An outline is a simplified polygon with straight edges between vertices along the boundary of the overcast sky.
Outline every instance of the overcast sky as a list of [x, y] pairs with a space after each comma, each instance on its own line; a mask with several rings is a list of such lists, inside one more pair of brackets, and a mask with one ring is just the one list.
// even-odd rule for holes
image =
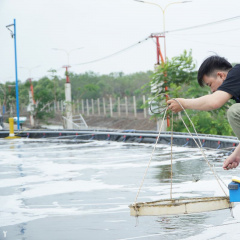
[[[78, 65], [110, 55], [147, 38], [150, 34], [163, 31], [162, 10], [156, 6], [142, 3], [131, 0], [0, 0], [0, 83], [15, 80], [14, 50], [14, 42], [5, 26], [12, 23], [16, 18], [17, 34], [18, 76], [20, 80], [25, 81], [28, 77], [32, 77], [36, 80], [45, 75], [50, 74], [46, 71], [52, 68], [57, 70], [57, 75], [64, 76], [64, 71], [62, 66], [67, 64], [67, 54], [63, 51], [52, 50], [54, 48], [63, 49], [67, 51], [74, 49], [69, 55], [70, 70], [75, 73], [83, 73], [87, 71], [93, 71], [101, 74], [115, 72], [133, 73], [139, 71], [153, 70], [156, 62], [156, 47], [153, 39], [148, 40], [117, 55], [95, 63]], [[171, 32], [166, 37], [168, 59], [178, 55], [185, 50], [192, 49], [193, 56], [198, 66], [208, 56], [214, 53], [225, 57], [231, 62], [240, 62], [240, 18], [235, 20], [200, 28], [184, 31], [174, 32], [170, 30], [180, 29], [240, 16], [240, 1], [234, 0], [194, 0], [189, 3], [173, 4], [168, 7], [165, 13], [166, 21], [166, 30]], [[164, 8], [167, 4], [177, 1], [161, 0], [151, 1], [159, 4]], [[163, 41], [161, 45], [163, 50]]]

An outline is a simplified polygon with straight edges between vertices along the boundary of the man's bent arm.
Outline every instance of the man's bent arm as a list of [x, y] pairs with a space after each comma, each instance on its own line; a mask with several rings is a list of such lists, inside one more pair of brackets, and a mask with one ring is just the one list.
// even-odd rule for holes
[[[206, 95], [195, 99], [185, 99], [179, 98], [175, 99], [178, 100], [182, 105], [185, 109], [200, 110], [208, 111], [213, 110], [219, 108], [225, 104], [232, 96], [232, 95], [226, 92], [222, 91], [217, 91], [210, 95]], [[169, 107], [173, 112], [177, 112], [182, 111], [181, 105], [180, 107], [178, 103], [178, 102], [173, 99], [168, 101]]]

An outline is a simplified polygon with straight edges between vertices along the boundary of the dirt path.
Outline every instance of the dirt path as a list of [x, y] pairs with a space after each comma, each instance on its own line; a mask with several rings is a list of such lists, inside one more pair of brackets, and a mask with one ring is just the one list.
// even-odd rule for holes
[[116, 118], [104, 117], [94, 116], [90, 116], [84, 118], [89, 128], [99, 128], [118, 129], [126, 129], [145, 130], [153, 130], [155, 131], [157, 127], [155, 121], [147, 119], [143, 119], [125, 118], [120, 118], [114, 117]]

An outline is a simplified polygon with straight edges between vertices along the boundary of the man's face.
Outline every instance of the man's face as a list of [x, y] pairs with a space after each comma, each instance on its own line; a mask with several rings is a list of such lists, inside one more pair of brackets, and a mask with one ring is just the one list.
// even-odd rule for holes
[[203, 80], [206, 85], [210, 87], [212, 93], [214, 93], [218, 88], [219, 87], [221, 86], [223, 82], [226, 78], [226, 74], [223, 74], [220, 72], [217, 73], [213, 75], [209, 75], [211, 76], [204, 75]]

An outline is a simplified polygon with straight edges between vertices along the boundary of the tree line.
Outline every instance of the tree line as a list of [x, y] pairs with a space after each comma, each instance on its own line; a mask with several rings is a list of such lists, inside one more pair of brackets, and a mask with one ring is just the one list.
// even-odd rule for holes
[[[100, 74], [92, 72], [86, 72], [82, 74], [68, 73], [71, 83], [73, 100], [86, 99], [94, 99], [111, 97], [115, 98], [129, 96], [138, 96], [145, 95], [149, 100], [147, 103], [148, 108], [150, 104], [156, 105], [157, 109], [162, 106], [166, 105], [166, 96], [173, 98], [181, 97], [186, 98], [195, 98], [211, 93], [207, 87], [202, 88], [198, 85], [197, 78], [197, 71], [191, 51], [184, 51], [183, 53], [159, 65], [155, 72], [150, 71], [144, 72], [139, 72], [131, 74], [125, 74], [121, 72], [106, 74]], [[36, 81], [32, 81], [34, 92], [34, 99], [38, 104], [36, 110], [36, 118], [43, 118], [53, 116], [48, 112], [39, 110], [44, 109], [44, 105], [51, 102], [65, 100], [65, 76], [61, 77], [55, 75], [56, 71], [52, 69], [49, 69], [53, 76], [49, 77], [45, 76]], [[186, 110], [199, 133], [225, 135], [233, 135], [232, 129], [228, 123], [226, 115], [227, 110], [232, 101], [232, 100], [226, 104], [218, 110], [210, 111], [202, 111]], [[5, 105], [8, 110], [11, 105], [15, 105], [15, 82], [7, 82], [4, 84], [0, 84], [0, 89], [2, 93], [0, 96], [1, 105]], [[27, 79], [25, 82], [19, 81], [19, 104], [28, 105], [29, 103], [28, 93], [30, 88], [30, 83]], [[174, 131], [183, 132], [187, 131], [183, 123], [175, 113], [174, 118]], [[187, 117], [183, 113], [183, 118], [193, 133], [194, 130]], [[162, 114], [156, 113], [151, 117], [157, 119], [162, 118]], [[169, 117], [172, 114], [168, 113]]]
[[[121, 72], [106, 74], [102, 75], [94, 72], [86, 72], [82, 74], [77, 74], [70, 72], [68, 74], [71, 83], [72, 95], [72, 100], [87, 99], [93, 99], [113, 97], [113, 98], [129, 96], [138, 96], [142, 95], [142, 87], [147, 85], [151, 80], [152, 71], [148, 71], [146, 72], [140, 72], [129, 74], [125, 74]], [[65, 101], [65, 88], [66, 78], [65, 76], [61, 77], [55, 75], [56, 71], [53, 69], [48, 70], [52, 73], [51, 77], [44, 76], [38, 80], [33, 80], [31, 81], [34, 91], [34, 98], [37, 103], [35, 111], [36, 118], [43, 118], [53, 116], [48, 111], [42, 111], [45, 105], [54, 101]], [[11, 106], [15, 106], [16, 104], [15, 82], [9, 82], [9, 81], [4, 84], [0, 84], [0, 89], [2, 93], [0, 96], [1, 105], [4, 105], [7, 110], [9, 110]], [[29, 105], [29, 98], [30, 80], [23, 81], [19, 81], [19, 104], [25, 106]], [[147, 87], [145, 94], [150, 94], [150, 91]]]

